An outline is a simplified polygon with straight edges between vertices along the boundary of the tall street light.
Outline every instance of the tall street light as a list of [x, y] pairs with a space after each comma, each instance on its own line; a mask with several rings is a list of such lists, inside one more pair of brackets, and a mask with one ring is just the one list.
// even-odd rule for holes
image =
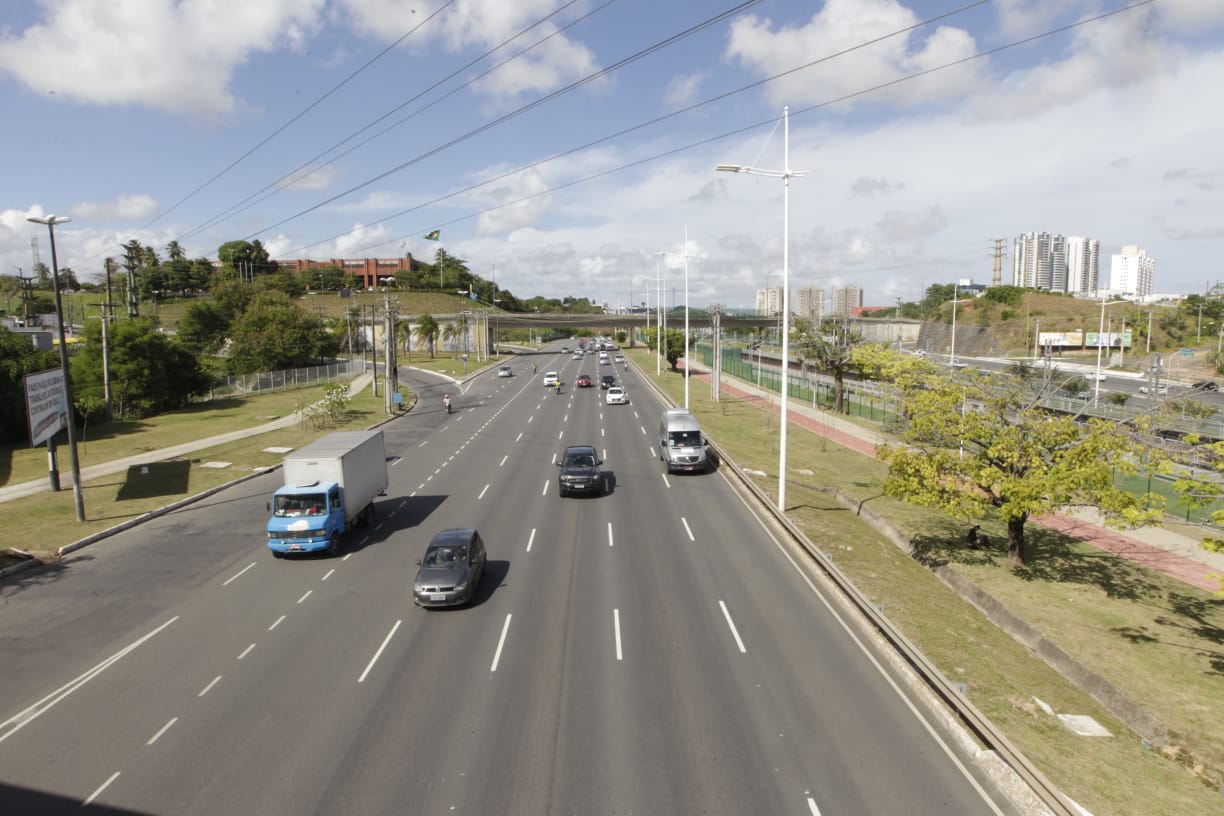
[[779, 489], [778, 506], [780, 511], [785, 513], [788, 405], [789, 357], [789, 182], [792, 177], [807, 175], [807, 171], [792, 171], [789, 166], [789, 108], [784, 106], [784, 167], [781, 171], [767, 170], [734, 164], [721, 164], [716, 167], [716, 171], [753, 174], [783, 179], [784, 187], [783, 291], [782, 340], [781, 417], [779, 467]]
[[1093, 402], [1095, 406], [1099, 402], [1100, 383], [1102, 376], [1101, 372], [1102, 354], [1102, 342], [1104, 339], [1104, 328], [1105, 310], [1106, 306], [1129, 302], [1125, 300], [1118, 300], [1106, 302], [1105, 295], [1102, 295], [1101, 306], [1100, 321], [1097, 340], [1097, 346], [1098, 350], [1094, 383], [1094, 395]]
[[80, 471], [76, 440], [74, 400], [71, 384], [67, 354], [62, 303], [54, 229], [54, 225], [69, 222], [69, 217], [50, 215], [44, 218], [28, 217], [27, 221], [47, 225], [49, 231], [52, 260], [52, 273], [55, 298], [60, 363], [64, 386], [64, 397], [66, 402], [67, 432], [69, 446], [76, 515], [77, 522], [82, 522], [86, 520], [80, 481]]
[[665, 255], [665, 251], [656, 251], [656, 290], [658, 314], [657, 326], [658, 334], [657, 347], [656, 376], [661, 376], [662, 370], [662, 363], [665, 353], [664, 349], [666, 325], [666, 318], [664, 304], [665, 287], [660, 283], [664, 280], [665, 268], [660, 272], [660, 260]]

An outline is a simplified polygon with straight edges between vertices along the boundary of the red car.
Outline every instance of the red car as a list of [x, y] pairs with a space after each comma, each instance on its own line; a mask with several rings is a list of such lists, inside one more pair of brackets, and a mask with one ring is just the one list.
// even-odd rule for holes
[[588, 374], [580, 374], [577, 376], [576, 383], [577, 387], [593, 387], [592, 377]]

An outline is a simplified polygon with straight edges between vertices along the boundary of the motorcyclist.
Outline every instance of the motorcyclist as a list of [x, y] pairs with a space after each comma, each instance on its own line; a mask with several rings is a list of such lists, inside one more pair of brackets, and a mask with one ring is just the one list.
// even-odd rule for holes
[[562, 382], [558, 379], [556, 383], [556, 394], [562, 394]]
[[534, 361], [532, 364], [532, 368], [533, 374], [537, 373], [537, 365]]
[[452, 410], [451, 403], [451, 399], [448, 393], [443, 398], [443, 403], [446, 411], [449, 415]]

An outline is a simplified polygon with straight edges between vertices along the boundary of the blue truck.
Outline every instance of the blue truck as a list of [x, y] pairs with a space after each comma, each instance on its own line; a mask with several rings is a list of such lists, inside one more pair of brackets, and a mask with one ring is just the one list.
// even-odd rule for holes
[[286, 456], [283, 461], [284, 485], [275, 492], [268, 506], [267, 543], [274, 556], [280, 558], [287, 554], [324, 551], [333, 556], [340, 554], [343, 535], [353, 526], [370, 524], [375, 514], [374, 498], [387, 492], [388, 478], [383, 433], [379, 431], [334, 432]]

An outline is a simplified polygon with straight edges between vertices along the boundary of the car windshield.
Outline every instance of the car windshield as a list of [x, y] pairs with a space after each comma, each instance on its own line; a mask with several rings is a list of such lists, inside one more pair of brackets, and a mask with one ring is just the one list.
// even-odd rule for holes
[[565, 466], [570, 467], [592, 467], [595, 463], [594, 456], [590, 454], [571, 454], [565, 458]]
[[674, 431], [669, 434], [669, 444], [673, 447], [692, 447], [701, 445], [700, 431]]
[[325, 513], [326, 505], [326, 496], [322, 494], [311, 494], [307, 495], [277, 496], [275, 502], [274, 515], [282, 517], [294, 517], [310, 515], [321, 515]]
[[422, 566], [435, 567], [442, 567], [467, 564], [467, 547], [463, 545], [443, 545], [430, 548], [422, 562]]

